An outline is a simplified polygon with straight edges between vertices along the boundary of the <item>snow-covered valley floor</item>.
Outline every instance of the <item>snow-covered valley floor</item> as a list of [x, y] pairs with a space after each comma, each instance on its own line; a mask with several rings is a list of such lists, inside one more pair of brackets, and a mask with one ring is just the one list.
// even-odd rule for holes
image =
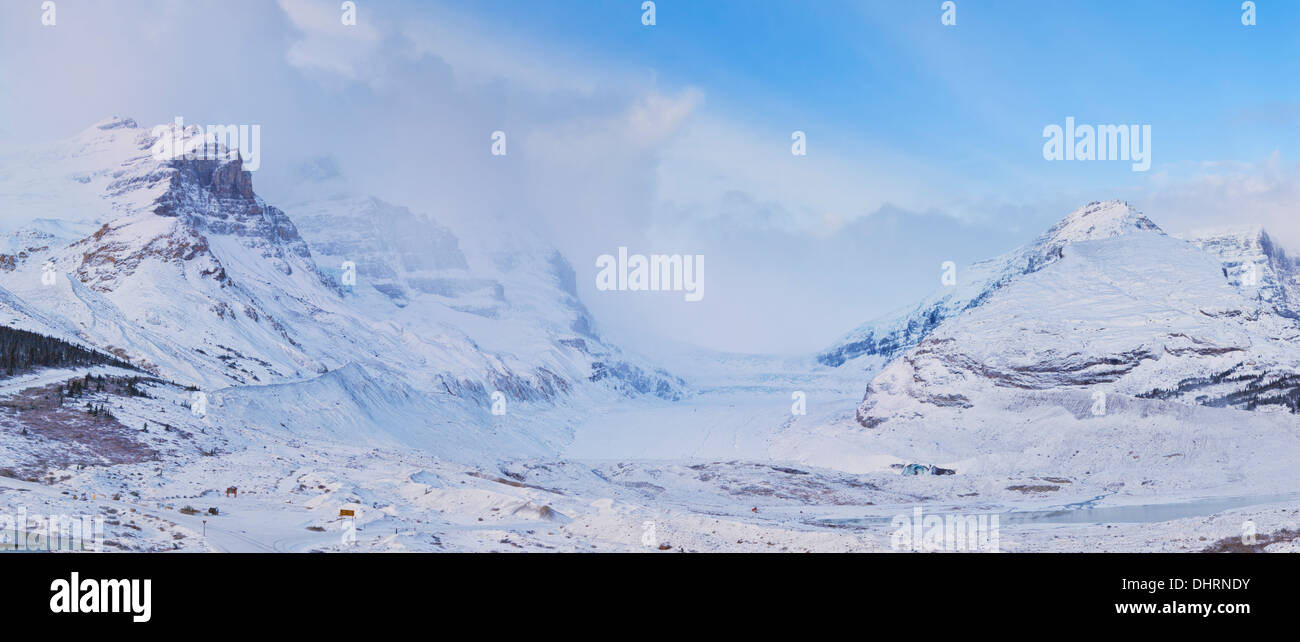
[[[211, 417], [195, 418], [181, 402], [186, 391], [158, 381], [147, 397], [106, 397], [121, 424], [150, 426], [138, 436], [156, 454], [139, 461], [48, 465], [42, 474], [21, 473], [24, 453], [39, 452], [40, 430], [7, 424], [0, 434], [8, 476], [0, 476], [0, 514], [103, 516], [105, 551], [349, 551], [649, 551], [864, 552], [909, 550], [896, 536], [915, 516], [998, 515], [998, 551], [1199, 551], [1233, 545], [1251, 532], [1265, 551], [1296, 551], [1295, 533], [1300, 532], [1300, 496], [1289, 468], [1261, 463], [1294, 461], [1300, 445], [1277, 429], [1291, 416], [1251, 412], [1249, 421], [1188, 424], [1179, 434], [1156, 426], [1148, 440], [1099, 448], [1116, 425], [1137, 420], [1120, 415], [1020, 453], [1018, 465], [1007, 465], [1007, 453], [980, 451], [954, 438], [939, 446], [906, 435], [863, 429], [850, 421], [857, 399], [836, 381], [809, 375], [710, 387], [696, 397], [680, 403], [641, 400], [584, 413], [567, 448], [554, 457], [510, 459], [491, 465], [458, 463], [415, 449], [307, 440], [266, 426], [223, 427]], [[54, 372], [12, 380], [1, 392], [9, 399], [72, 373]], [[891, 464], [935, 464], [956, 469], [958, 474], [904, 476]], [[791, 415], [790, 386], [806, 389], [807, 415]], [[1191, 466], [1164, 466], [1169, 459], [1187, 459]], [[1039, 429], [1061, 418], [1038, 418]], [[1208, 472], [1202, 460], [1220, 462]]]

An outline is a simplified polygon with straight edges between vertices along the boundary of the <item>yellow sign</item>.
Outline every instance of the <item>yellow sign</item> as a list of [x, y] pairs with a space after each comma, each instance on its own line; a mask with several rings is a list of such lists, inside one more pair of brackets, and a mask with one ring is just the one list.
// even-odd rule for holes
[[342, 517], [345, 516], [354, 517], [355, 515], [353, 509], [340, 509], [339, 515]]

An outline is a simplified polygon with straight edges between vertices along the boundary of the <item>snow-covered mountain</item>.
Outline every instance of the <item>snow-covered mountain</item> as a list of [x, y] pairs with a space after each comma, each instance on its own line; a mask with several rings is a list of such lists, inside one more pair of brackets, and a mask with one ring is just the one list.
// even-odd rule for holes
[[1112, 201], [1092, 203], [1072, 213], [1030, 244], [999, 257], [973, 264], [958, 272], [956, 283], [938, 290], [914, 306], [894, 312], [857, 328], [818, 355], [818, 361], [828, 366], [839, 366], [850, 360], [871, 355], [891, 359], [915, 346], [944, 321], [966, 310], [978, 307], [994, 293], [1018, 277], [1038, 271], [1062, 258], [1063, 248], [1072, 243], [1113, 237], [1135, 230], [1158, 230], [1154, 223], [1125, 204]]
[[[1094, 203], [1071, 214], [1030, 246], [968, 270], [955, 291], [936, 295], [917, 310], [937, 310], [934, 323], [909, 337], [914, 342], [870, 382], [856, 416], [864, 427], [889, 429], [917, 425], [991, 425], [1032, 414], [1035, 407], [1065, 407], [1081, 418], [1126, 408], [1142, 417], [1154, 412], [1147, 399], [1167, 399], [1202, 405], [1296, 410], [1299, 326], [1290, 312], [1288, 293], [1294, 285], [1294, 265], [1260, 233], [1198, 236], [1194, 242], [1172, 238], [1124, 203]], [[1253, 283], [1239, 278], [1242, 264], [1259, 264], [1260, 279]]]
[[[684, 381], [625, 353], [599, 336], [597, 325], [578, 296], [575, 272], [561, 252], [518, 231], [495, 227], [486, 239], [466, 244], [455, 232], [431, 218], [374, 197], [351, 196], [333, 180], [307, 186], [313, 197], [288, 206], [323, 270], [345, 289], [345, 301], [354, 309], [421, 336], [463, 336], [485, 351], [502, 355], [507, 368], [516, 371], [537, 370], [545, 380], [556, 374], [555, 384], [564, 388], [575, 382], [593, 382], [632, 395], [649, 395], [675, 400], [682, 396]], [[499, 389], [515, 388], [514, 397], [522, 399], [554, 395], [554, 391], [503, 378]]]
[[[155, 157], [155, 133], [127, 119], [113, 117], [64, 142], [12, 151], [0, 158], [0, 199], [9, 204], [7, 252], [0, 257], [0, 322], [106, 352], [164, 378], [210, 390], [226, 389], [217, 401], [250, 410], [277, 400], [294, 409], [284, 417], [316, 421], [327, 430], [380, 430], [419, 433], [419, 426], [434, 426], [433, 409], [491, 424], [489, 409], [496, 390], [511, 402], [563, 404], [565, 399], [646, 394], [671, 399], [680, 396], [683, 382], [602, 342], [577, 296], [569, 263], [553, 249], [516, 240], [485, 253], [465, 255], [452, 231], [422, 216], [372, 198], [323, 196], [287, 213], [258, 197], [237, 153], [197, 159]], [[343, 260], [356, 265], [356, 284], [341, 279]], [[249, 411], [259, 421], [284, 425], [285, 420]], [[525, 442], [559, 437], [522, 436]]]
[[1232, 283], [1247, 293], [1254, 291], [1258, 300], [1270, 306], [1280, 315], [1300, 319], [1300, 260], [1289, 256], [1277, 245], [1262, 228], [1247, 226], [1196, 230], [1185, 236], [1187, 240], [1220, 259], [1223, 264], [1224, 275]]
[[[67, 208], [64, 215], [75, 220], [95, 219], [98, 227], [90, 234], [71, 242], [54, 242], [26, 248], [4, 258], [0, 285], [47, 315], [67, 321], [81, 339], [166, 376], [210, 387], [264, 382], [320, 374], [350, 356], [345, 345], [324, 351], [327, 324], [303, 322], [329, 316], [332, 294], [315, 267], [308, 249], [285, 214], [257, 198], [238, 158], [223, 160], [159, 160], [150, 152], [156, 138], [127, 119], [109, 119], [74, 138], [27, 154], [26, 183], [10, 187], [21, 207], [9, 217], [23, 217], [22, 201], [39, 199], [42, 218], [55, 217], [61, 200]], [[10, 245], [23, 239], [22, 229]], [[22, 164], [22, 154], [11, 160]]]
[[[1173, 238], [1123, 203], [1095, 203], [1077, 211], [1027, 247], [958, 272], [957, 281], [910, 310], [862, 327], [814, 360], [689, 351], [672, 368], [692, 375], [693, 387], [609, 342], [581, 302], [570, 263], [528, 231], [491, 223], [475, 230], [351, 191], [343, 183], [308, 180], [282, 210], [263, 202], [237, 160], [158, 160], [151, 155], [152, 133], [115, 118], [61, 143], [0, 154], [0, 196], [9, 233], [0, 254], [0, 323], [9, 356], [0, 389], [0, 502], [45, 501], [49, 513], [85, 510], [85, 494], [132, 517], [108, 524], [109, 542], [120, 550], [644, 550], [647, 520], [679, 550], [889, 550], [891, 540], [823, 520], [862, 516], [886, 519], [928, 501], [971, 512], [1094, 502], [1119, 492], [1126, 501], [1158, 494], [1255, 493], [1293, 490], [1297, 377], [1296, 265], [1262, 233], [1231, 231]], [[1005, 538], [1008, 547], [1053, 548], [1060, 531], [1032, 527]], [[956, 475], [901, 477], [893, 467], [919, 462], [956, 469]], [[360, 545], [342, 536], [341, 509], [356, 510]], [[188, 385], [209, 393], [206, 414], [196, 413]], [[1243, 521], [1235, 517], [1204, 533], [1222, 539]], [[1182, 544], [1191, 550], [1206, 548], [1199, 531]], [[493, 413], [499, 390], [509, 409]]]

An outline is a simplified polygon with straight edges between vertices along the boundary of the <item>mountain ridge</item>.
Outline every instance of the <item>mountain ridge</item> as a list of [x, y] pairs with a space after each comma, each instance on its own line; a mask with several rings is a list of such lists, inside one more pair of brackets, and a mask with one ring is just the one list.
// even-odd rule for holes
[[[867, 386], [855, 418], [867, 429], [939, 413], [952, 421], [979, 406], [1010, 408], [1022, 403], [1015, 392], [1086, 388], [1096, 393], [1204, 402], [1208, 400], [1169, 393], [1170, 389], [1190, 393], [1195, 379], [1232, 371], [1258, 386], [1273, 386], [1281, 374], [1299, 366], [1290, 347], [1300, 335], [1300, 325], [1252, 287], [1231, 278], [1225, 265], [1238, 262], [1231, 251], [1206, 251], [1205, 246], [1168, 236], [1146, 219], [1123, 213], [1107, 220], [1125, 224], [1081, 227], [1081, 217], [1066, 220], [1039, 238], [1057, 241], [1030, 247], [1055, 248], [1056, 258], [1031, 270], [1014, 272], [957, 313], [948, 317], [885, 366]], [[1083, 231], [1063, 240], [1058, 233], [1063, 230]], [[1232, 397], [1233, 391], [1219, 390], [1220, 396]], [[1268, 256], [1283, 256], [1277, 248]]]
[[904, 307], [858, 327], [816, 355], [817, 362], [836, 368], [858, 357], [876, 355], [890, 360], [916, 345], [945, 320], [980, 305], [987, 297], [1016, 277], [1037, 271], [1061, 258], [1062, 249], [1070, 244], [1108, 238], [1134, 232], [1164, 233], [1160, 228], [1125, 202], [1114, 200], [1092, 202], [1072, 212], [1031, 242], [998, 257], [975, 263], [959, 271], [955, 285], [939, 289], [916, 305]]
[[[549, 249], [536, 249], [530, 263], [511, 272], [506, 262], [480, 261], [475, 270], [491, 269], [492, 277], [475, 276], [449, 231], [426, 218], [364, 238], [349, 224], [338, 227], [400, 264], [458, 274], [443, 283], [403, 279], [406, 297], [417, 304], [404, 319], [379, 314], [394, 302], [360, 254], [358, 287], [345, 286], [336, 267], [323, 268], [293, 217], [258, 196], [238, 154], [220, 154], [218, 158], [158, 158], [151, 152], [158, 135], [125, 118], [112, 117], [69, 139], [0, 157], [0, 194], [24, 206], [8, 247], [16, 251], [0, 257], [0, 292], [5, 292], [4, 321], [9, 324], [103, 350], [150, 372], [209, 390], [255, 388], [269, 384], [295, 386], [346, 367], [349, 381], [372, 378], [391, 398], [368, 400], [369, 410], [346, 398], [355, 413], [385, 412], [373, 404], [411, 407], [405, 417], [427, 422], [406, 397], [420, 389], [471, 414], [487, 416], [496, 391], [512, 402], [548, 405], [574, 403], [568, 397], [649, 395], [670, 400], [680, 398], [686, 382], [604, 343], [573, 288], [564, 286], [565, 259]], [[426, 245], [408, 242], [421, 230], [443, 230], [431, 243], [450, 250], [451, 261], [422, 265]], [[459, 283], [483, 284], [498, 317], [453, 286]], [[380, 214], [410, 211], [370, 197], [343, 203], [370, 202]], [[355, 223], [376, 212], [336, 212]], [[500, 340], [517, 335], [527, 340], [512, 343]]]

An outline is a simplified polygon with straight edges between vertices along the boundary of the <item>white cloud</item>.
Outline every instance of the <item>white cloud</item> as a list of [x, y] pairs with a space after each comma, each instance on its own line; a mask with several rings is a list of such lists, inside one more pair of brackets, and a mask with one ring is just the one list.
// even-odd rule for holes
[[371, 20], [362, 18], [354, 25], [344, 25], [341, 19], [342, 13], [338, 3], [322, 2], [311, 0], [279, 0], [279, 6], [291, 23], [299, 31], [299, 37], [287, 50], [286, 59], [292, 66], [307, 70], [327, 72], [340, 75], [350, 80], [371, 80], [362, 77], [374, 61], [382, 43], [382, 36]]
[[[292, 21], [304, 33], [291, 50], [290, 63], [313, 73], [330, 72], [387, 96], [365, 114], [403, 132], [400, 140], [370, 152], [385, 164], [361, 169], [379, 175], [378, 193], [487, 236], [500, 225], [546, 229], [575, 265], [584, 298], [604, 327], [628, 338], [663, 336], [731, 349], [814, 350], [884, 307], [894, 305], [913, 280], [905, 275], [880, 288], [861, 278], [866, 265], [879, 273], [900, 256], [892, 249], [860, 250], [877, 238], [836, 239], [835, 234], [877, 229], [853, 224], [895, 202], [938, 212], [943, 204], [927, 186], [941, 179], [914, 158], [842, 137], [839, 132], [806, 121], [778, 129], [751, 124], [710, 108], [704, 88], [664, 86], [652, 72], [609, 66], [557, 43], [539, 43], [436, 7], [425, 17], [386, 23], [382, 14], [366, 18], [381, 32], [380, 44], [366, 39], [339, 45], [365, 65], [325, 57], [306, 65], [305, 53], [329, 42], [336, 28], [304, 0], [281, 0], [287, 11], [304, 12]], [[707, 254], [710, 284], [706, 301], [687, 304], [678, 297], [627, 297], [594, 291], [594, 259], [621, 246], [648, 253]], [[488, 133], [498, 129], [508, 133], [509, 157], [487, 156]], [[808, 134], [808, 156], [791, 155], [791, 133], [798, 128]], [[920, 232], [932, 230], [937, 215], [926, 218], [929, 230], [911, 229], [897, 237], [923, 244]], [[397, 150], [399, 143], [432, 153], [417, 159]], [[770, 324], [737, 323], [756, 316], [782, 321]], [[446, 77], [430, 74], [430, 65], [444, 65]], [[383, 82], [356, 76], [363, 66]], [[801, 317], [807, 326], [795, 336], [790, 330]], [[837, 298], [843, 292], [862, 292], [868, 295]], [[888, 217], [896, 229], [900, 210]], [[927, 269], [916, 280], [932, 281]]]
[[[0, 66], [0, 108], [25, 126], [13, 134], [65, 137], [110, 114], [134, 115], [142, 124], [165, 122], [180, 114], [189, 122], [261, 123], [265, 161], [255, 180], [258, 191], [276, 204], [300, 178], [291, 168], [327, 153], [356, 189], [433, 216], [457, 229], [491, 234], [502, 226], [546, 231], [577, 268], [584, 298], [604, 327], [632, 336], [663, 335], [729, 349], [813, 350], [873, 314], [921, 295], [933, 280], [931, 262], [984, 258], [1013, 245], [990, 231], [1002, 201], [967, 203], [962, 178], [937, 174], [927, 162], [934, 150], [886, 150], [815, 122], [755, 123], [710, 101], [709, 88], [662, 80], [653, 69], [622, 66], [564, 42], [542, 42], [512, 31], [526, 26], [483, 23], [434, 4], [358, 3], [358, 26], [343, 26], [336, 1], [281, 0], [278, 4], [216, 0], [164, 5], [83, 5], [94, 25], [69, 24], [52, 34], [0, 21], [0, 54], [32, 60], [29, 66]], [[696, 305], [673, 297], [602, 296], [594, 290], [594, 257], [623, 245], [645, 253], [707, 253], [707, 300]], [[236, 47], [194, 46], [192, 32], [174, 25], [147, 39], [157, 21], [249, 35]], [[497, 129], [509, 133], [509, 157], [491, 157], [489, 135]], [[808, 156], [791, 156], [791, 131], [807, 132]], [[1057, 208], [1037, 208], [1048, 225], [1082, 200]], [[984, 227], [953, 222], [954, 212]]]
[[1300, 253], [1300, 164], [1286, 162], [1277, 150], [1268, 157], [1256, 162], [1228, 161], [1210, 161], [1173, 168], [1154, 177], [1130, 200], [1161, 226], [1172, 231], [1186, 231], [1194, 228], [1239, 225], [1260, 225], [1293, 254]]

